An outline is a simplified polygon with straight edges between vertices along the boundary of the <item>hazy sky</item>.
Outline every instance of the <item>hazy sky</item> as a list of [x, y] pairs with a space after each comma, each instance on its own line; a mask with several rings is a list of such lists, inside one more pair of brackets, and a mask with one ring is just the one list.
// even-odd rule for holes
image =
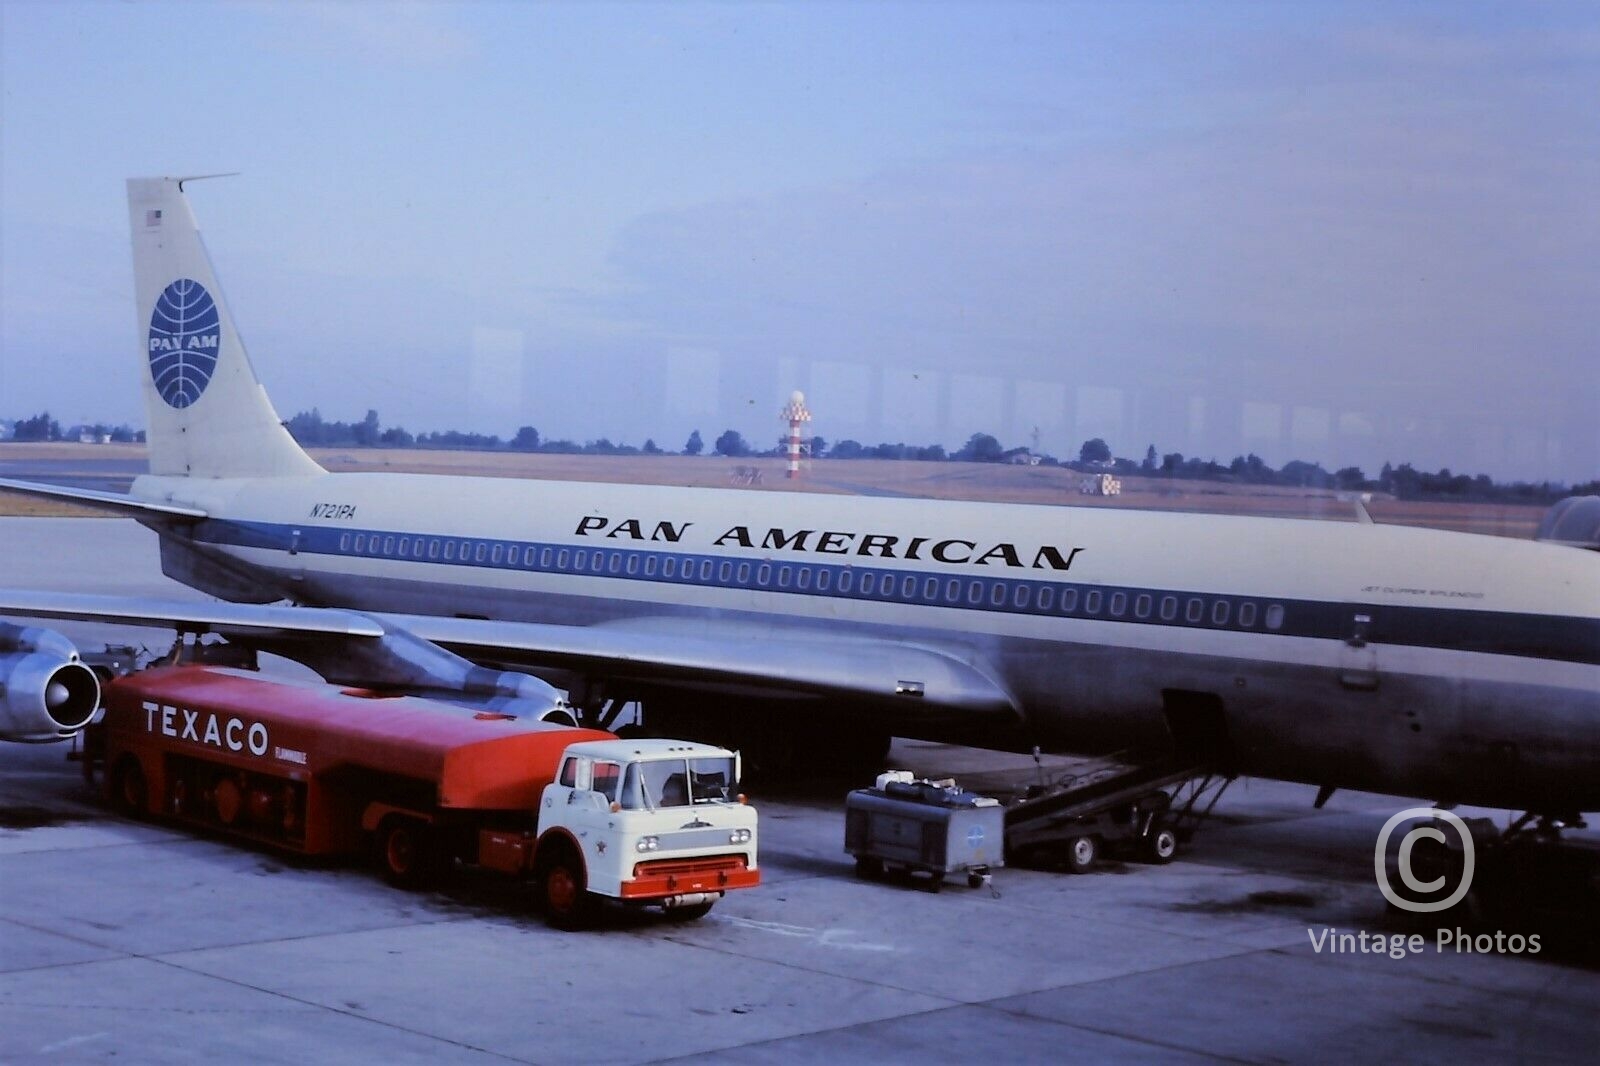
[[706, 5], [0, 3], [0, 414], [142, 423], [123, 178], [242, 170], [242, 177], [191, 186], [191, 198], [256, 365], [284, 416], [317, 405], [327, 418], [357, 419], [374, 406], [386, 424], [620, 440], [679, 448], [691, 429], [775, 442], [787, 393], [805, 388], [824, 437], [958, 444], [975, 431], [1069, 455], [1090, 435], [1137, 459], [1152, 442], [1162, 452], [1376, 467], [1387, 458], [1507, 477], [1588, 480], [1600, 471], [1600, 5], [1351, 3]]

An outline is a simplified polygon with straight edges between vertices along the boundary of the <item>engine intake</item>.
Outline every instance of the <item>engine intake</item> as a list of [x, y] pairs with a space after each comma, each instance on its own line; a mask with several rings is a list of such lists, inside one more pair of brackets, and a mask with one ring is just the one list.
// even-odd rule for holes
[[0, 740], [35, 743], [71, 738], [92, 720], [99, 706], [100, 688], [95, 672], [80, 661], [77, 650], [67, 638], [53, 631], [0, 622]]

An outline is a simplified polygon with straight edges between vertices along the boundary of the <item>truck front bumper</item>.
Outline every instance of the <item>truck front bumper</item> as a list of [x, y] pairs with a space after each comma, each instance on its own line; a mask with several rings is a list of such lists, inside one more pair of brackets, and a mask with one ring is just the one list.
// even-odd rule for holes
[[621, 883], [620, 896], [623, 900], [642, 901], [698, 893], [719, 893], [735, 889], [753, 887], [760, 883], [760, 870], [748, 868], [745, 855], [726, 855], [684, 859], [664, 859], [642, 862], [635, 865], [632, 878]]

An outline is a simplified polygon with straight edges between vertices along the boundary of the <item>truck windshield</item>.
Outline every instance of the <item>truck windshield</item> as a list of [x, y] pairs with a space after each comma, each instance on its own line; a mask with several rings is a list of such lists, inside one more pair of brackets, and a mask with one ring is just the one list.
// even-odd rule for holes
[[729, 757], [711, 757], [688, 760], [661, 760], [627, 764], [624, 772], [620, 802], [625, 809], [645, 809], [682, 806], [728, 799], [730, 791], [734, 786], [734, 760]]

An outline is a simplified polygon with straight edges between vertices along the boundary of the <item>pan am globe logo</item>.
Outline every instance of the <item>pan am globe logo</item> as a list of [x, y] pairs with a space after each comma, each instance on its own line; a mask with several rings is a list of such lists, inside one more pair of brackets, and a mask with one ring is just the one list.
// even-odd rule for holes
[[171, 407], [181, 409], [194, 404], [204, 391], [214, 372], [220, 351], [220, 332], [219, 313], [213, 298], [199, 282], [189, 279], [179, 279], [166, 287], [156, 302], [151, 318], [148, 342], [151, 375], [159, 395]]

